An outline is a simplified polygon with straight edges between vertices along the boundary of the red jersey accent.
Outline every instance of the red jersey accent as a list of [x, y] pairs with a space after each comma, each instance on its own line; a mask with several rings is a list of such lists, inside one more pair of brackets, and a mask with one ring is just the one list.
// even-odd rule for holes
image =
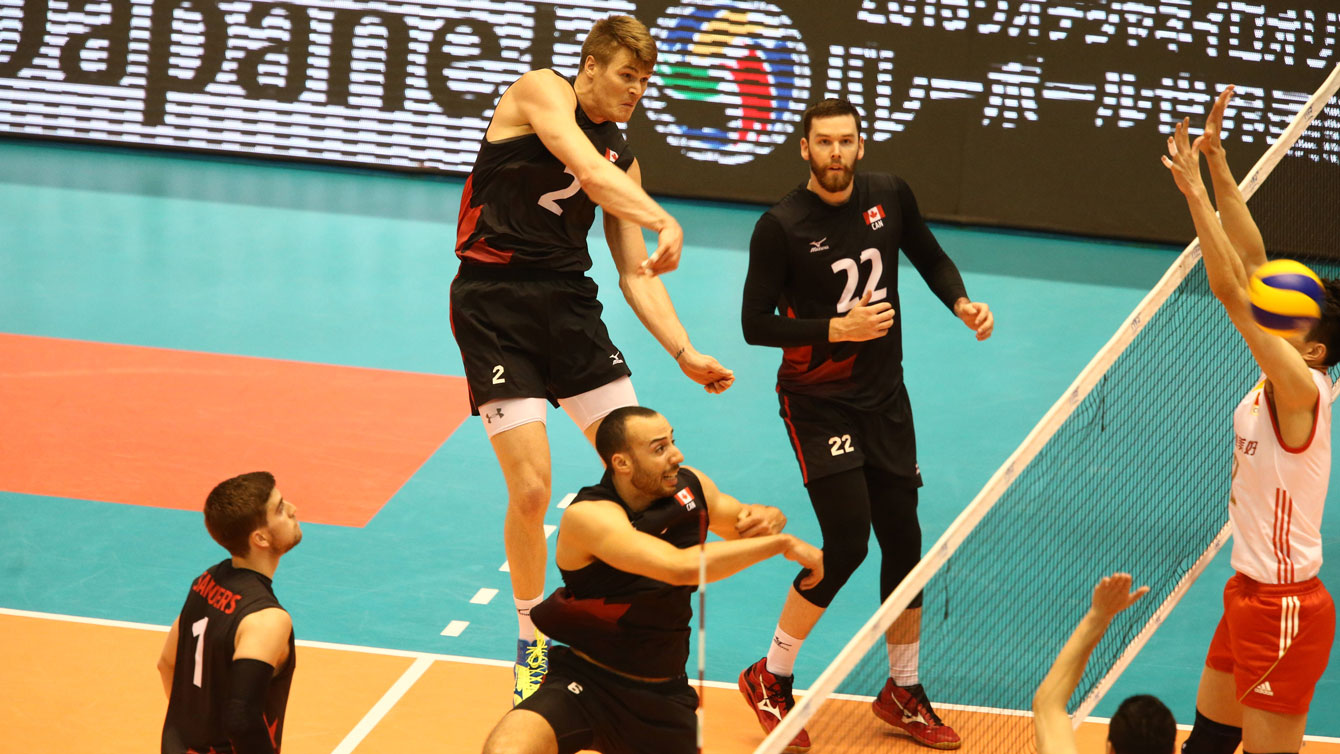
[[466, 242], [475, 231], [480, 215], [485, 208], [484, 204], [472, 207], [470, 202], [473, 195], [473, 174], [467, 178], [463, 191], [458, 224], [457, 245], [461, 257], [489, 264], [507, 264], [513, 255], [511, 251], [495, 249], [488, 245], [482, 237], [469, 246], [465, 246]]
[[808, 484], [808, 473], [803, 451], [796, 431], [790, 417], [791, 411], [788, 397], [778, 388], [778, 392], [781, 393], [783, 407], [785, 411], [784, 420], [787, 426], [801, 468], [803, 484]]

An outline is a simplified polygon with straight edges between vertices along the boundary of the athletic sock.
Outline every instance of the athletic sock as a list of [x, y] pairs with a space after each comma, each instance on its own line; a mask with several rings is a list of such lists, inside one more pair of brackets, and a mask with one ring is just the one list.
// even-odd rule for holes
[[890, 676], [898, 686], [915, 686], [918, 682], [919, 640], [908, 644], [886, 643], [889, 660]]
[[544, 600], [542, 596], [530, 599], [519, 599], [514, 597], [519, 627], [519, 638], [524, 641], [529, 642], [536, 640], [536, 630], [530, 616], [530, 610]]
[[1197, 709], [1193, 729], [1181, 749], [1182, 754], [1233, 754], [1242, 740], [1242, 729], [1213, 721]]
[[796, 657], [804, 640], [793, 637], [787, 633], [778, 624], [766, 658], [766, 669], [774, 675], [783, 676], [792, 676]]

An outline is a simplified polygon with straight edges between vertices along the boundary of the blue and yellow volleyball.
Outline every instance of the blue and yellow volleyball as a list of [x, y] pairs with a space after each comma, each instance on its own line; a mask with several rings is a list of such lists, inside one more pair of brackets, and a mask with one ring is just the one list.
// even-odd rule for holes
[[1280, 259], [1267, 262], [1256, 269], [1249, 282], [1249, 293], [1253, 317], [1259, 326], [1268, 332], [1285, 337], [1306, 333], [1318, 322], [1325, 304], [1325, 288], [1323, 282], [1310, 268], [1294, 260]]

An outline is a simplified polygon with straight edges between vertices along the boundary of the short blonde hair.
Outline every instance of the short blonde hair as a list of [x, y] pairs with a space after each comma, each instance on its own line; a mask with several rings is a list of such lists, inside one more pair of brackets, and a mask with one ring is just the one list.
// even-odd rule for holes
[[612, 15], [595, 23], [582, 45], [581, 52], [581, 67], [589, 57], [593, 57], [598, 65], [609, 65], [620, 48], [629, 50], [636, 62], [645, 68], [650, 69], [655, 65], [657, 57], [656, 45], [646, 26], [633, 17], [625, 15]]

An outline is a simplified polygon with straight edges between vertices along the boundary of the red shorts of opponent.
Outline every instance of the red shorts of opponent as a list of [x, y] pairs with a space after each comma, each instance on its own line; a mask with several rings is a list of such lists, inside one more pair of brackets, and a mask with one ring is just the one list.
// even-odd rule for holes
[[1209, 648], [1206, 665], [1215, 670], [1233, 674], [1238, 701], [1248, 707], [1285, 714], [1299, 714], [1307, 712], [1317, 683], [1327, 665], [1335, 631], [1335, 610], [1332, 597], [1318, 578], [1290, 584], [1262, 584], [1238, 572], [1227, 583], [1224, 590], [1224, 611]]

